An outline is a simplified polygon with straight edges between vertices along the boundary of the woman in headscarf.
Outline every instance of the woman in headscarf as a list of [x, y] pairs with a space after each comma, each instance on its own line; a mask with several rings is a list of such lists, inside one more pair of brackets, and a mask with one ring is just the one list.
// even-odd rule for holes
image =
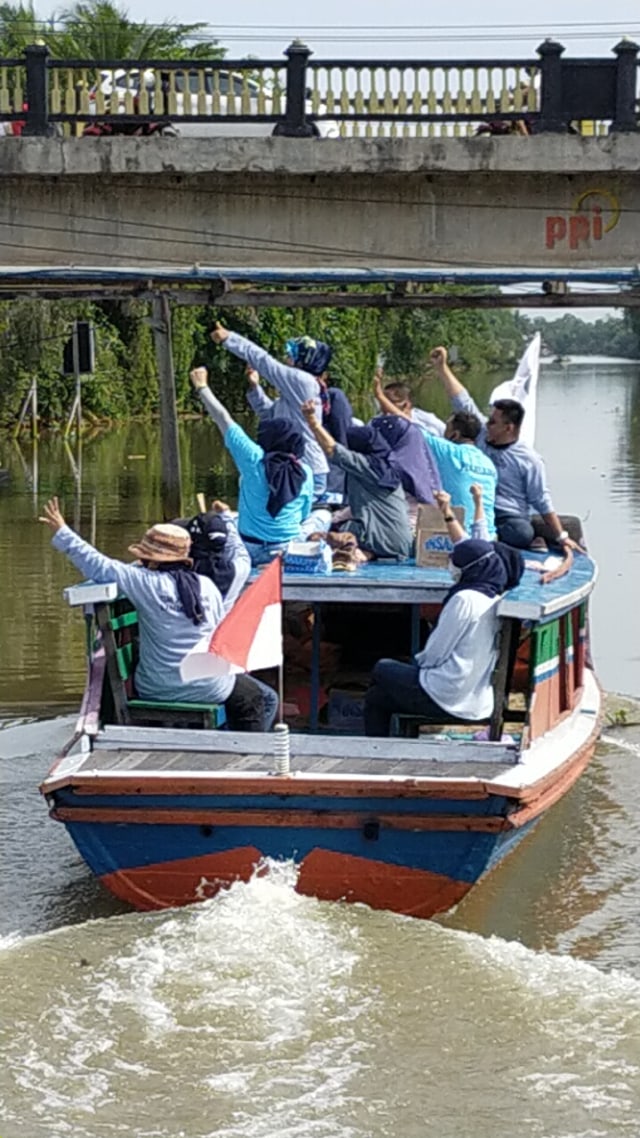
[[207, 368], [197, 368], [191, 371], [191, 380], [203, 405], [218, 427], [239, 471], [238, 531], [255, 566], [271, 560], [275, 553], [285, 549], [290, 540], [301, 540], [312, 531], [326, 529], [329, 521], [328, 511], [312, 511], [314, 492], [313, 474], [304, 459], [305, 445], [303, 433], [292, 420], [273, 417], [260, 421], [256, 443], [235, 421], [209, 388]]
[[373, 670], [371, 686], [367, 692], [365, 706], [365, 732], [371, 736], [389, 736], [391, 716], [396, 713], [414, 715], [434, 723], [486, 721], [492, 715], [494, 699], [492, 677], [497, 658], [497, 601], [504, 591], [515, 584], [516, 567], [509, 565], [491, 542], [466, 538], [453, 546], [449, 566], [454, 582], [445, 597], [439, 617], [423, 649], [411, 664], [385, 659], [378, 661]]
[[347, 445], [343, 446], [332, 437], [316, 417], [314, 404], [310, 400], [302, 409], [311, 430], [328, 457], [346, 473], [346, 496], [349, 503], [350, 517], [339, 524], [340, 528], [354, 534], [361, 549], [373, 556], [403, 560], [411, 555], [412, 537], [400, 473], [390, 463], [391, 448], [380, 431], [371, 426], [351, 427], [347, 433]]
[[[327, 371], [332, 349], [326, 343], [306, 337], [289, 341], [285, 346], [285, 362], [281, 362], [249, 340], [217, 323], [211, 334], [211, 339], [248, 364], [247, 374], [249, 381], [248, 402], [261, 420], [275, 418], [288, 420], [302, 431], [304, 444], [304, 458], [313, 473], [314, 498], [320, 498], [326, 491], [328, 464], [324, 454], [309, 430], [300, 412], [301, 403], [313, 398], [319, 418], [322, 413], [322, 382], [326, 387]], [[277, 389], [279, 396], [273, 401], [260, 386], [260, 376]], [[309, 341], [303, 346], [302, 340]]]
[[399, 475], [404, 490], [412, 528], [415, 532], [417, 513], [418, 503], [434, 504], [434, 493], [442, 487], [437, 466], [431, 454], [425, 446], [422, 431], [406, 418], [391, 414], [382, 414], [372, 419], [369, 425], [378, 431], [389, 447], [388, 462]]
[[332, 357], [332, 348], [322, 341], [317, 341], [307, 335], [286, 341], [285, 348], [286, 357], [294, 366], [302, 369], [315, 377], [319, 385], [322, 410], [322, 424], [338, 443], [346, 445], [346, 437], [353, 421], [353, 409], [347, 396], [338, 386], [330, 385], [328, 368]]
[[220, 591], [226, 613], [230, 610], [243, 588], [251, 570], [251, 564], [248, 552], [238, 533], [235, 522], [227, 504], [216, 500], [208, 511], [199, 513], [190, 519], [178, 519], [176, 523], [186, 529], [191, 538], [190, 555], [195, 573], [209, 577]]
[[181, 679], [180, 665], [189, 651], [211, 636], [225, 615], [221, 592], [211, 580], [194, 572], [189, 552], [190, 537], [183, 527], [172, 524], [159, 524], [151, 527], [129, 550], [139, 560], [133, 565], [105, 556], [67, 526], [55, 497], [45, 504], [42, 520], [54, 533], [52, 544], [69, 558], [85, 577], [99, 583], [114, 582], [137, 609], [139, 633], [139, 660], [135, 674], [136, 692], [141, 699], [173, 702], [224, 704], [229, 728], [242, 731], [268, 731], [273, 723], [278, 704], [276, 692], [248, 674], [228, 675], [186, 682]]

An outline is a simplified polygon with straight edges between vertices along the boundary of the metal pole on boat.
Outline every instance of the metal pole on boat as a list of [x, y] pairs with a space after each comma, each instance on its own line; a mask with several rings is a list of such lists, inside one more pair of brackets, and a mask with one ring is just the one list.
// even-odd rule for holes
[[283, 725], [284, 719], [284, 676], [283, 661], [278, 668], [278, 698], [279, 706], [278, 723]]
[[168, 297], [163, 293], [155, 293], [152, 304], [152, 327], [158, 371], [159, 389], [161, 453], [161, 495], [164, 520], [179, 516], [182, 512], [181, 501], [181, 474], [174, 370], [171, 339], [171, 313]]

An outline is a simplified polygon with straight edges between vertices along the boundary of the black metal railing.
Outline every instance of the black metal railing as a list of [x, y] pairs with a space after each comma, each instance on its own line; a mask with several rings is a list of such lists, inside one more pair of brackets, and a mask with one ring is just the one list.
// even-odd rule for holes
[[24, 58], [0, 59], [0, 122], [14, 125], [15, 132], [39, 136], [55, 133], [79, 134], [104, 123], [116, 132], [174, 125], [176, 133], [208, 133], [205, 128], [190, 129], [193, 124], [209, 124], [212, 134], [229, 133], [270, 133], [289, 137], [332, 136], [441, 136], [518, 130], [524, 133], [579, 131], [585, 134], [635, 131], [639, 128], [638, 45], [623, 39], [608, 58], [563, 58], [564, 46], [546, 39], [532, 59], [423, 60], [415, 59], [315, 60], [308, 46], [294, 41], [280, 60], [68, 60], [53, 58], [45, 44], [25, 48]]

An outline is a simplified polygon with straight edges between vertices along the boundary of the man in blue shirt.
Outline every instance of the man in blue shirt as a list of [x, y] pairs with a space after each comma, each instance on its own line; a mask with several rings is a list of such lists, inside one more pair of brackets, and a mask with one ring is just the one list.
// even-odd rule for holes
[[483, 425], [477, 440], [478, 447], [489, 456], [497, 471], [497, 482], [495, 502], [495, 521], [499, 539], [510, 545], [524, 549], [529, 548], [534, 540], [535, 531], [531, 521], [531, 513], [536, 512], [542, 516], [553, 536], [553, 541], [568, 551], [580, 548], [569, 537], [554, 509], [546, 479], [543, 461], [536, 451], [518, 440], [525, 409], [514, 400], [499, 400], [492, 406], [489, 418], [483, 415], [466, 389], [449, 368], [447, 350], [443, 347], [437, 347], [431, 353], [430, 358], [455, 411], [462, 410], [475, 414]]

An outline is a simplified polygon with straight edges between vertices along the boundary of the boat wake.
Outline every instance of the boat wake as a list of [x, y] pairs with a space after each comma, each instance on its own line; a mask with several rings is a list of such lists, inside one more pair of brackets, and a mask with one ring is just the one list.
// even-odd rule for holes
[[[526, 1117], [549, 1121], [544, 1133], [613, 1135], [640, 1113], [639, 1060], [640, 981], [575, 960], [354, 905], [327, 904], [295, 893], [295, 867], [270, 863], [252, 878], [196, 906], [169, 912], [117, 916], [8, 944], [0, 958], [6, 1037], [4, 1042], [7, 1126], [20, 1121], [33, 1138], [70, 1133], [85, 1138], [109, 1131], [164, 1138], [268, 1138], [285, 1133], [288, 1138], [381, 1138], [390, 1132], [421, 1138], [427, 1131], [460, 1138], [468, 1133], [460, 1113], [461, 1094], [472, 1111], [475, 1099], [515, 1104]], [[492, 1117], [492, 1136], [512, 1138], [512, 1110]]]

